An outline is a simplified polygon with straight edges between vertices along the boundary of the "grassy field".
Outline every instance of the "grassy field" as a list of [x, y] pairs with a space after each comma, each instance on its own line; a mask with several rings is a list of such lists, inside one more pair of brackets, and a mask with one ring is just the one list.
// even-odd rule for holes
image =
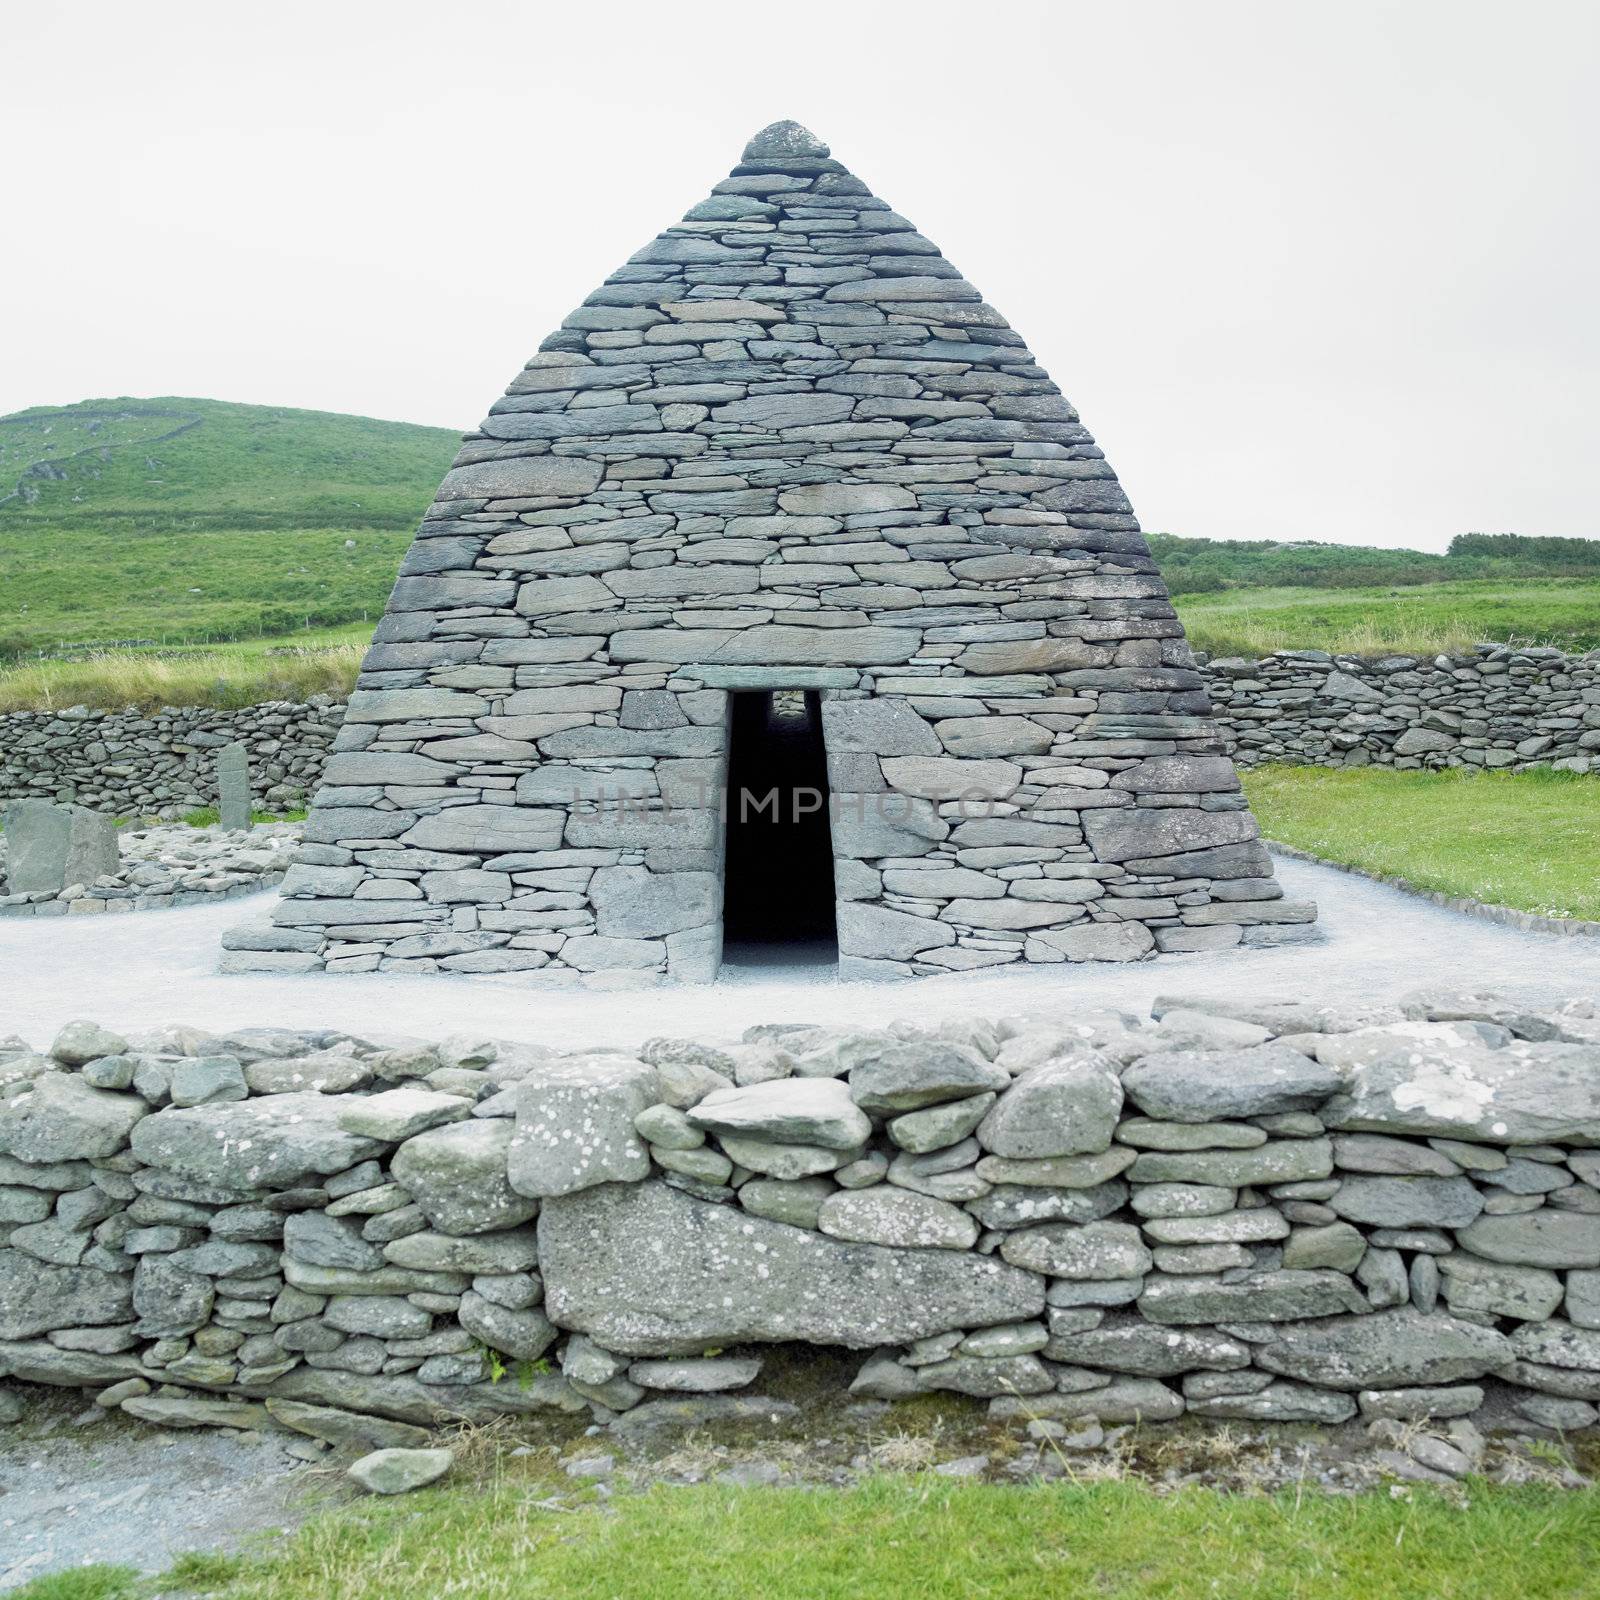
[[1314, 649], [1359, 655], [1464, 653], [1483, 641], [1560, 646], [1576, 652], [1600, 647], [1600, 579], [1576, 577], [1562, 580], [1484, 580], [1440, 583], [1406, 588], [1242, 588], [1219, 593], [1176, 594], [1174, 602], [1193, 647], [1215, 655], [1259, 656], [1277, 649]]
[[431, 1490], [389, 1502], [369, 1500], [319, 1518], [260, 1558], [196, 1557], [150, 1585], [106, 1567], [45, 1578], [14, 1592], [17, 1600], [121, 1600], [141, 1595], [197, 1592], [227, 1600], [752, 1600], [970, 1600], [1050, 1600], [1083, 1594], [1105, 1600], [1461, 1600], [1575, 1600], [1600, 1594], [1600, 1494], [1474, 1485], [1461, 1497], [1416, 1490], [1400, 1494], [1251, 1496], [1192, 1489], [1166, 1495], [1129, 1483], [1006, 1487], [894, 1475], [844, 1490], [675, 1487], [598, 1503], [562, 1484], [507, 1483], [489, 1490]]
[[1548, 916], [1600, 920], [1600, 784], [1591, 777], [1537, 770], [1520, 773], [1272, 766], [1241, 774], [1264, 836], [1322, 857], [1379, 874], [1403, 877], [1418, 887]]
[[460, 436], [447, 430], [353, 416], [187, 399], [97, 401], [0, 417], [0, 657], [76, 644], [147, 640], [173, 642], [288, 634], [297, 629], [377, 617], [421, 511], [454, 454]]

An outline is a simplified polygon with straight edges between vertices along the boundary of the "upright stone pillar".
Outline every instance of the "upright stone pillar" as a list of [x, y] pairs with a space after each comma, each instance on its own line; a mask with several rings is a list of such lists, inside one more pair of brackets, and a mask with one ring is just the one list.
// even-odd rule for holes
[[223, 829], [241, 831], [251, 829], [252, 800], [250, 772], [247, 747], [240, 741], [221, 746], [217, 755], [220, 824]]
[[69, 886], [93, 883], [97, 877], [118, 871], [120, 855], [114, 819], [78, 805], [59, 805], [43, 800], [25, 799], [12, 802], [4, 812], [9, 893], [59, 893]]

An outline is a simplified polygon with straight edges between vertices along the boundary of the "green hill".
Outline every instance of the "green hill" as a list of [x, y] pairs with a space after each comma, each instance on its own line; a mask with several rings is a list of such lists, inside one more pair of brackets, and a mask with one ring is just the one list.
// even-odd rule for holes
[[450, 430], [329, 413], [181, 398], [93, 400], [62, 408], [35, 408], [0, 419], [0, 656], [70, 645], [150, 640], [158, 643], [285, 634], [297, 628], [355, 621], [380, 609], [415, 524], [460, 441]]

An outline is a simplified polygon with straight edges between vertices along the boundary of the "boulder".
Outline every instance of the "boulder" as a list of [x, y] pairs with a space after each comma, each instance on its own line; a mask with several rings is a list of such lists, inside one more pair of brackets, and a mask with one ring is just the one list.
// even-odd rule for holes
[[861, 1348], [904, 1344], [935, 1333], [1031, 1319], [1043, 1312], [1044, 1284], [1039, 1276], [966, 1251], [900, 1248], [848, 1242], [693, 1198], [658, 1181], [589, 1189], [547, 1202], [538, 1229], [548, 1315], [560, 1326], [587, 1332], [607, 1348], [637, 1356], [700, 1353], [708, 1346], [751, 1341], [801, 1341]]

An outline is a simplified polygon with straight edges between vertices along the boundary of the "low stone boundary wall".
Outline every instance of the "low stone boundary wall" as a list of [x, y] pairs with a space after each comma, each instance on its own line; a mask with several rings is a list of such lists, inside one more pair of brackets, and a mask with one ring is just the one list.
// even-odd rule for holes
[[383, 1045], [338, 1034], [249, 1028], [213, 1037], [179, 1026], [133, 1041], [75, 1022], [41, 1055], [12, 1040], [0, 1053], [0, 1376], [100, 1390], [99, 1400], [151, 1421], [294, 1429], [345, 1442], [406, 1445], [437, 1420], [552, 1408], [609, 1418], [654, 1397], [747, 1389], [773, 1343], [841, 1346], [864, 1352], [852, 1391], [882, 1399], [941, 1391], [988, 1397], [997, 1418], [1160, 1422], [1184, 1414], [1281, 1422], [1467, 1416], [1493, 1391], [1535, 1425], [1592, 1426], [1600, 1393], [1600, 1020], [1591, 1001], [1539, 1015], [1484, 995], [1419, 994], [1391, 1007], [1157, 1002], [1153, 1023], [1105, 1012], [856, 1031], [796, 1024], [756, 1027], [730, 1048], [656, 1038], [633, 1054], [575, 1054], [467, 1039]]
[[1471, 655], [1418, 659], [1399, 655], [1373, 660], [1310, 651], [1282, 651], [1262, 659], [1216, 658], [1201, 666], [1220, 721], [1232, 730], [1236, 761], [1247, 767], [1271, 762], [1333, 766], [1460, 767], [1518, 770], [1545, 765], [1576, 772], [1600, 772], [1600, 651], [1577, 657], [1550, 648], [1481, 647]]
[[[1577, 657], [1553, 649], [1484, 647], [1471, 655], [1367, 660], [1312, 651], [1283, 651], [1258, 660], [1200, 657], [1200, 671], [1241, 766], [1273, 762], [1335, 766], [1524, 768], [1546, 765], [1577, 772], [1600, 772], [1600, 651]], [[169, 708], [153, 713], [73, 710], [0, 714], [0, 798], [61, 798], [117, 814], [174, 815], [216, 801], [215, 749], [236, 739], [247, 744], [261, 801], [271, 809], [295, 805], [314, 792], [344, 712], [343, 702], [321, 695], [303, 704], [273, 703], [231, 711]]]
[[230, 742], [246, 745], [257, 803], [273, 811], [301, 804], [319, 784], [323, 766], [343, 718], [344, 703], [329, 696], [315, 696], [305, 703], [273, 702], [232, 710], [199, 707], [104, 711], [80, 707], [51, 712], [0, 713], [0, 799], [39, 798], [70, 801], [116, 815], [173, 817], [218, 802], [217, 751]]

